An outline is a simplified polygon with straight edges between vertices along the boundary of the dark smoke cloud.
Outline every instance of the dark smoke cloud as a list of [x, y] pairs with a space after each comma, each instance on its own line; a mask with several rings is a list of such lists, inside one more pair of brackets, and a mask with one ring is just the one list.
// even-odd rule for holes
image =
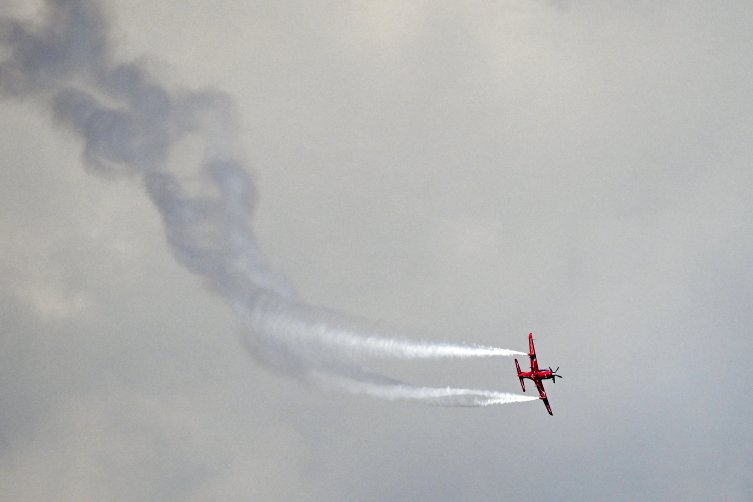
[[[353, 364], [353, 358], [368, 356], [419, 358], [510, 356], [515, 352], [497, 348], [411, 342], [367, 329], [358, 320], [300, 303], [286, 278], [269, 267], [249, 225], [257, 193], [237, 140], [233, 100], [214, 89], [197, 90], [170, 89], [154, 79], [139, 62], [115, 62], [105, 20], [97, 4], [84, 0], [49, 0], [44, 22], [38, 25], [5, 19], [0, 22], [3, 43], [10, 56], [0, 64], [0, 88], [7, 97], [33, 100], [50, 109], [56, 122], [83, 140], [83, 157], [88, 168], [99, 175], [132, 177], [143, 186], [162, 216], [166, 237], [177, 261], [204, 281], [209, 288], [226, 298], [241, 320], [244, 343], [256, 358], [279, 371], [310, 381], [312, 375], [331, 374], [339, 383], [333, 386], [382, 398], [415, 400], [434, 404], [485, 405], [517, 400], [512, 395], [459, 390], [456, 402], [452, 391], [414, 387], [370, 373]], [[200, 159], [192, 164], [174, 165], [173, 153], [185, 139], [199, 145]]]

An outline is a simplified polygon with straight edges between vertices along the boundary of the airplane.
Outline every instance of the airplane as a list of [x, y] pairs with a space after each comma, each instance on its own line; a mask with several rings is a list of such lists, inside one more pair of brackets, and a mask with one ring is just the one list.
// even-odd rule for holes
[[531, 379], [535, 384], [540, 396], [549, 414], [553, 416], [543, 384], [543, 380], [552, 379], [555, 384], [557, 379], [563, 377], [555, 373], [560, 369], [552, 370], [550, 366], [548, 370], [539, 370], [533, 339], [533, 333], [529, 333], [529, 347], [530, 371], [524, 372], [521, 371], [517, 358], [515, 359], [515, 363], [517, 370], [517, 374], [522, 388], [525, 393], [525, 388], [524, 379]]

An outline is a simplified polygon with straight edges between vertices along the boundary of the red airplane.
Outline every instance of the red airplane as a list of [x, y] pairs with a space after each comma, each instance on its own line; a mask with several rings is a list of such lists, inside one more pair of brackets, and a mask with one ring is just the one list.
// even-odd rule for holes
[[536, 354], [533, 341], [533, 334], [529, 332], [529, 347], [530, 371], [522, 373], [516, 357], [515, 362], [517, 370], [517, 374], [524, 392], [525, 392], [524, 378], [532, 380], [535, 384], [538, 390], [540, 397], [544, 404], [549, 414], [553, 416], [543, 385], [543, 380], [552, 379], [555, 384], [557, 378], [563, 378], [555, 373], [559, 368], [552, 370], [550, 366], [548, 370], [539, 370]]

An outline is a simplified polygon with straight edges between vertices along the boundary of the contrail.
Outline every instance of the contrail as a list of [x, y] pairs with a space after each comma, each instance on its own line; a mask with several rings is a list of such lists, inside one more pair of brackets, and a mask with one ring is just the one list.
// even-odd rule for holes
[[[506, 394], [464, 389], [428, 389], [390, 381], [364, 380], [347, 375], [355, 359], [372, 357], [412, 359], [499, 357], [525, 353], [492, 347], [411, 341], [404, 337], [372, 328], [360, 320], [301, 302], [285, 277], [269, 267], [249, 224], [256, 196], [237, 137], [233, 103], [225, 94], [209, 89], [199, 90], [169, 89], [152, 78], [138, 63], [117, 63], [112, 56], [106, 25], [97, 5], [86, 0], [46, 0], [47, 19], [40, 25], [0, 17], [0, 43], [8, 57], [0, 63], [0, 94], [18, 99], [31, 98], [51, 110], [55, 121], [83, 139], [83, 157], [88, 168], [99, 175], [128, 176], [141, 183], [162, 216], [167, 241], [177, 261], [204, 281], [206, 286], [225, 298], [239, 317], [245, 345], [257, 359], [288, 374], [329, 376], [315, 379], [341, 389], [387, 399], [404, 399], [448, 405], [481, 406], [529, 399]], [[176, 147], [186, 139], [201, 146], [201, 157], [195, 165], [181, 164], [168, 169]]]

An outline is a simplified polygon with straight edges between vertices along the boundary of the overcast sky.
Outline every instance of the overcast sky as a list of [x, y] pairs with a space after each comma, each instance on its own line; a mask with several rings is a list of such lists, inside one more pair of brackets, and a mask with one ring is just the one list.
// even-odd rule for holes
[[[288, 277], [304, 300], [397, 327], [424, 340], [479, 343], [526, 351], [528, 331], [536, 332], [540, 363], [559, 367], [564, 379], [547, 387], [554, 418], [537, 402], [465, 410], [388, 402], [319, 390], [267, 370], [242, 348], [234, 315], [221, 298], [175, 261], [165, 240], [161, 218], [139, 183], [128, 177], [94, 175], [82, 159], [82, 140], [57, 124], [39, 100], [4, 98], [0, 101], [0, 489], [7, 500], [606, 500], [749, 500], [753, 494], [753, 398], [749, 377], [753, 360], [753, 99], [753, 4], [746, 2], [597, 2], [589, 1], [431, 2], [162, 2], [101, 2], [118, 62], [137, 58], [166, 87], [221, 89], [233, 98], [258, 194], [252, 225], [270, 262]], [[520, 392], [511, 358], [478, 361], [374, 363], [378, 370], [418, 384]], [[43, 18], [41, 3], [1, 0], [3, 15], [26, 19]]]

